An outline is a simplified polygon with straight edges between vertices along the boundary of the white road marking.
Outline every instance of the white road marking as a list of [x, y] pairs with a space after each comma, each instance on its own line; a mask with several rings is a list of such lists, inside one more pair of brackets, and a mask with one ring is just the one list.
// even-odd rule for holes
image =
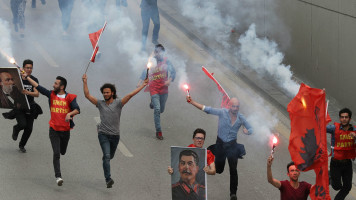
[[53, 67], [59, 67], [59, 66], [54, 60], [47, 52], [38, 42], [34, 41], [33, 42], [34, 45], [38, 51], [44, 58], [49, 65]]
[[[120, 138], [120, 141], [118, 145], [118, 148], [124, 156], [129, 157], [133, 157], [133, 155], [127, 148], [124, 144], [122, 140]], [[95, 123], [100, 123], [100, 117], [94, 117], [94, 120], [97, 122]]]

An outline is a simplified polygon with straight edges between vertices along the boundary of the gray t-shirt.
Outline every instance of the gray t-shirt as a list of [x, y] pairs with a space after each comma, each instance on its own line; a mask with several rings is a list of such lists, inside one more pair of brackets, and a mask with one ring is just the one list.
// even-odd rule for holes
[[98, 110], [99, 108], [101, 122], [98, 125], [98, 132], [101, 132], [105, 134], [112, 135], [119, 135], [120, 133], [120, 119], [122, 107], [121, 99], [114, 99], [114, 100], [111, 104], [107, 105], [105, 101], [106, 100], [98, 100], [97, 105]]

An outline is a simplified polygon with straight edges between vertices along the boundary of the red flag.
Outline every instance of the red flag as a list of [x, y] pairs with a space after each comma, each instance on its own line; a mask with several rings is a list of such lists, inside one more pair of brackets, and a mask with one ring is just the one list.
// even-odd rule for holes
[[230, 97], [228, 95], [219, 83], [213, 76], [213, 73], [210, 73], [206, 68], [202, 66], [202, 70], [204, 71], [207, 76], [215, 82], [217, 86], [219, 91], [223, 94], [223, 98], [221, 103], [221, 107], [224, 108], [228, 108], [228, 104], [230, 100]]
[[89, 34], [89, 38], [93, 47], [93, 51], [92, 55], [90, 59], [91, 62], [95, 62], [95, 58], [98, 51], [99, 50], [99, 46], [98, 45], [100, 37], [106, 26], [106, 21], [104, 25], [99, 31], [92, 33]]
[[327, 117], [325, 97], [325, 91], [320, 89], [312, 88], [302, 83], [298, 93], [288, 105], [287, 109], [289, 113], [291, 122], [291, 132], [289, 140], [289, 146], [288, 148], [292, 159], [299, 170], [306, 171], [314, 169], [316, 176], [316, 183], [312, 187], [310, 193], [311, 199], [330, 199], [329, 188], [328, 163], [327, 144], [326, 133]]

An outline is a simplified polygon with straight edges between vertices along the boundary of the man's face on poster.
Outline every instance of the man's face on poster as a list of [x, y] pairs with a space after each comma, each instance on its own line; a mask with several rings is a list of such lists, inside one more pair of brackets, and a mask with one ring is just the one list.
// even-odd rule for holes
[[181, 178], [183, 181], [189, 184], [191, 184], [195, 182], [196, 176], [199, 170], [199, 167], [196, 163], [193, 156], [188, 156], [182, 155], [182, 156], [179, 162], [179, 170]]
[[5, 93], [10, 94], [12, 91], [12, 89], [14, 85], [14, 80], [11, 75], [11, 74], [7, 72], [4, 72], [0, 73], [0, 84], [2, 88], [2, 89]]

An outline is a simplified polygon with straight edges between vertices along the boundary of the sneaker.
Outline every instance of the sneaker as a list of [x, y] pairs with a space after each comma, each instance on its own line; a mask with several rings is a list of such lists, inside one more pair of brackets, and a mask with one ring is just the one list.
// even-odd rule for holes
[[114, 182], [111, 178], [110, 180], [106, 182], [107, 188], [112, 188], [112, 186], [114, 183]]
[[156, 136], [159, 140], [163, 140], [163, 137], [162, 132], [156, 132]]
[[237, 198], [236, 194], [231, 194], [230, 196], [230, 200], [237, 200]]
[[23, 147], [19, 147], [19, 151], [23, 153], [26, 153], [26, 149]]
[[62, 186], [63, 182], [63, 179], [61, 177], [57, 177], [56, 180], [58, 186]]
[[16, 129], [14, 125], [13, 129], [12, 138], [15, 142], [17, 140], [19, 132], [21, 131], [17, 130]]
[[149, 105], [150, 109], [153, 109], [154, 107], [153, 103], [151, 101]]

